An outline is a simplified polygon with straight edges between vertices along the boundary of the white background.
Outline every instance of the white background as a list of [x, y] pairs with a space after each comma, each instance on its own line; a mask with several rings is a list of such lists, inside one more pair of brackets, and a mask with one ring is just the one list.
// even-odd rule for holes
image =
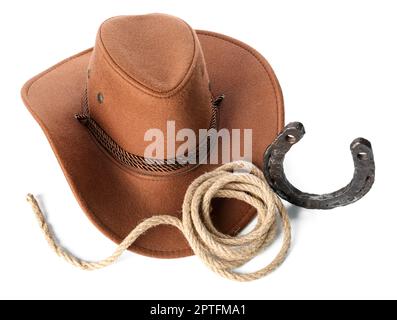
[[[0, 204], [0, 298], [120, 298], [135, 299], [152, 298], [265, 299], [288, 298], [397, 298], [397, 253], [396, 170], [395, 131], [397, 99], [397, 3], [393, 1], [203, 1], [67, 1], [0, 1], [0, 105], [1, 111]], [[236, 283], [219, 277], [204, 267], [196, 257], [173, 260], [162, 260], [126, 253], [120, 262], [104, 270], [89, 273], [78, 270], [58, 258], [49, 248], [25, 199], [28, 191], [42, 196], [51, 223], [63, 244], [73, 252], [87, 259], [100, 259], [111, 253], [116, 246], [91, 225], [75, 201], [43, 133], [23, 105], [19, 91], [25, 81], [63, 59], [92, 46], [98, 26], [110, 16], [141, 13], [161, 12], [180, 16], [195, 28], [216, 31], [239, 39], [254, 47], [267, 58], [274, 69], [283, 89], [285, 100], [286, 122], [298, 120], [305, 124], [307, 135], [290, 153], [286, 162], [287, 173], [291, 181], [303, 190], [321, 193], [335, 190], [348, 182], [354, 172], [348, 144], [357, 136], [367, 137], [373, 144], [377, 169], [375, 183], [370, 193], [360, 201], [350, 206], [326, 212], [290, 208], [293, 231], [293, 246], [285, 263], [268, 277], [249, 283]], [[245, 270], [252, 270], [268, 261], [278, 248], [274, 246]]]

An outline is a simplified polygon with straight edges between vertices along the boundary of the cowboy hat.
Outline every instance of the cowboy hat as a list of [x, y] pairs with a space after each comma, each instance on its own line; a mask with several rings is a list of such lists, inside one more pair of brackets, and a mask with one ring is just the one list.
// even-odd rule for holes
[[[252, 129], [252, 163], [260, 167], [264, 151], [284, 125], [284, 116], [282, 94], [277, 80], [270, 66], [262, 56], [246, 44], [218, 33], [194, 30], [182, 20], [168, 15], [152, 14], [139, 16], [122, 16], [109, 19], [100, 26], [94, 47], [65, 60], [28, 81], [22, 89], [22, 97], [27, 107], [42, 128], [49, 141], [75, 196], [83, 210], [97, 227], [108, 237], [118, 243], [141, 221], [154, 215], [165, 214], [179, 217], [185, 192], [190, 183], [203, 173], [216, 168], [218, 164], [172, 162], [163, 160], [156, 155], [151, 160], [144, 156], [149, 143], [144, 135], [153, 128], [166, 132], [169, 120], [173, 122], [176, 131], [186, 128], [197, 134], [202, 129]], [[171, 258], [191, 255], [192, 251], [185, 239], [176, 229], [168, 226], [159, 226], [146, 232], [129, 249], [153, 257]], [[255, 213], [255, 209], [237, 200], [216, 199], [213, 203], [214, 224], [221, 232], [234, 235], [250, 222]], [[215, 98], [223, 93], [225, 97], [220, 105], [221, 98]], [[166, 149], [165, 159], [170, 160], [169, 153]], [[176, 142], [177, 148], [184, 142]]]

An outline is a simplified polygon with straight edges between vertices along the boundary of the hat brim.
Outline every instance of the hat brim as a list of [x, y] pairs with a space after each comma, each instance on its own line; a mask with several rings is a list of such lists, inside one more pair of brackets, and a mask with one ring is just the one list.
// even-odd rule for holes
[[[83, 210], [97, 227], [109, 238], [119, 244], [140, 221], [153, 215], [168, 214], [181, 217], [181, 208], [185, 192], [190, 183], [201, 174], [214, 169], [215, 165], [200, 165], [191, 170], [186, 170], [171, 176], [157, 176], [140, 174], [124, 167], [107, 154], [96, 142], [88, 130], [75, 119], [74, 115], [81, 112], [81, 98], [85, 85], [88, 63], [93, 49], [89, 49], [62, 62], [28, 81], [22, 89], [22, 96], [26, 105], [46, 135], [74, 194]], [[261, 166], [263, 153], [284, 125], [284, 111], [281, 89], [271, 67], [261, 55], [244, 43], [220, 34], [204, 31], [197, 31], [206, 62], [211, 84], [211, 88], [214, 94], [225, 94], [220, 113], [219, 128], [236, 129], [252, 129], [252, 160], [255, 165]], [[129, 249], [144, 255], [165, 258], [181, 257], [191, 255], [192, 251], [183, 236], [177, 229], [167, 226], [160, 226], [146, 232]], [[246, 204], [236, 200], [216, 199], [213, 205], [213, 216], [215, 226], [224, 233], [235, 234], [250, 222], [256, 211]]]

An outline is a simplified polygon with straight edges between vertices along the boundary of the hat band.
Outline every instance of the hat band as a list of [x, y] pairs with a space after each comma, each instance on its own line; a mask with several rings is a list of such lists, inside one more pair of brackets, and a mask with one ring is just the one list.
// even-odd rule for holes
[[[188, 166], [191, 164], [185, 159], [195, 159], [196, 163], [200, 163], [199, 160], [200, 153], [196, 151], [200, 148], [200, 143], [194, 151], [183, 156], [183, 161], [177, 157], [174, 159], [158, 159], [145, 157], [131, 153], [125, 150], [114, 141], [110, 135], [103, 129], [100, 126], [89, 114], [89, 110], [87, 90], [84, 90], [82, 101], [82, 114], [76, 114], [75, 117], [81, 123], [86, 126], [97, 142], [116, 160], [125, 166], [151, 172], [171, 172]], [[210, 123], [208, 129], [217, 129], [219, 113], [219, 107], [224, 97], [223, 94], [210, 102], [212, 111]], [[208, 142], [209, 136], [207, 135], [206, 144], [207, 142], [207, 156], [210, 149]]]

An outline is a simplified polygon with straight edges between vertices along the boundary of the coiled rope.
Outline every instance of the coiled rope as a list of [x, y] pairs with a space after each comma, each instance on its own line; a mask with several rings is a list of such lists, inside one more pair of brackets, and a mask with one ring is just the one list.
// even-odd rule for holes
[[[195, 254], [211, 269], [218, 274], [226, 278], [239, 281], [250, 281], [263, 277], [275, 269], [285, 260], [291, 241], [291, 231], [289, 219], [285, 208], [279, 198], [268, 185], [261, 170], [250, 163], [242, 161], [236, 161], [224, 165], [212, 171], [202, 175], [192, 182], [185, 195], [182, 210], [182, 219], [168, 215], [161, 215], [153, 216], [139, 223], [119, 245], [112, 255], [98, 262], [87, 262], [66, 251], [61, 245], [56, 242], [37, 201], [33, 195], [29, 194], [27, 198], [39, 222], [47, 241], [56, 254], [71, 264], [84, 270], [93, 270], [103, 268], [112, 264], [131, 246], [137, 238], [151, 228], [160, 225], [171, 225], [177, 228], [183, 233]], [[211, 202], [213, 198], [231, 198], [246, 202], [257, 210], [258, 220], [253, 230], [247, 234], [234, 237], [220, 233], [214, 226], [210, 218]], [[277, 225], [279, 215], [283, 232], [283, 241], [279, 252], [276, 256], [268, 265], [257, 271], [249, 273], [241, 273], [234, 270], [242, 266], [256, 256], [267, 246], [272, 243], [277, 233]]]

